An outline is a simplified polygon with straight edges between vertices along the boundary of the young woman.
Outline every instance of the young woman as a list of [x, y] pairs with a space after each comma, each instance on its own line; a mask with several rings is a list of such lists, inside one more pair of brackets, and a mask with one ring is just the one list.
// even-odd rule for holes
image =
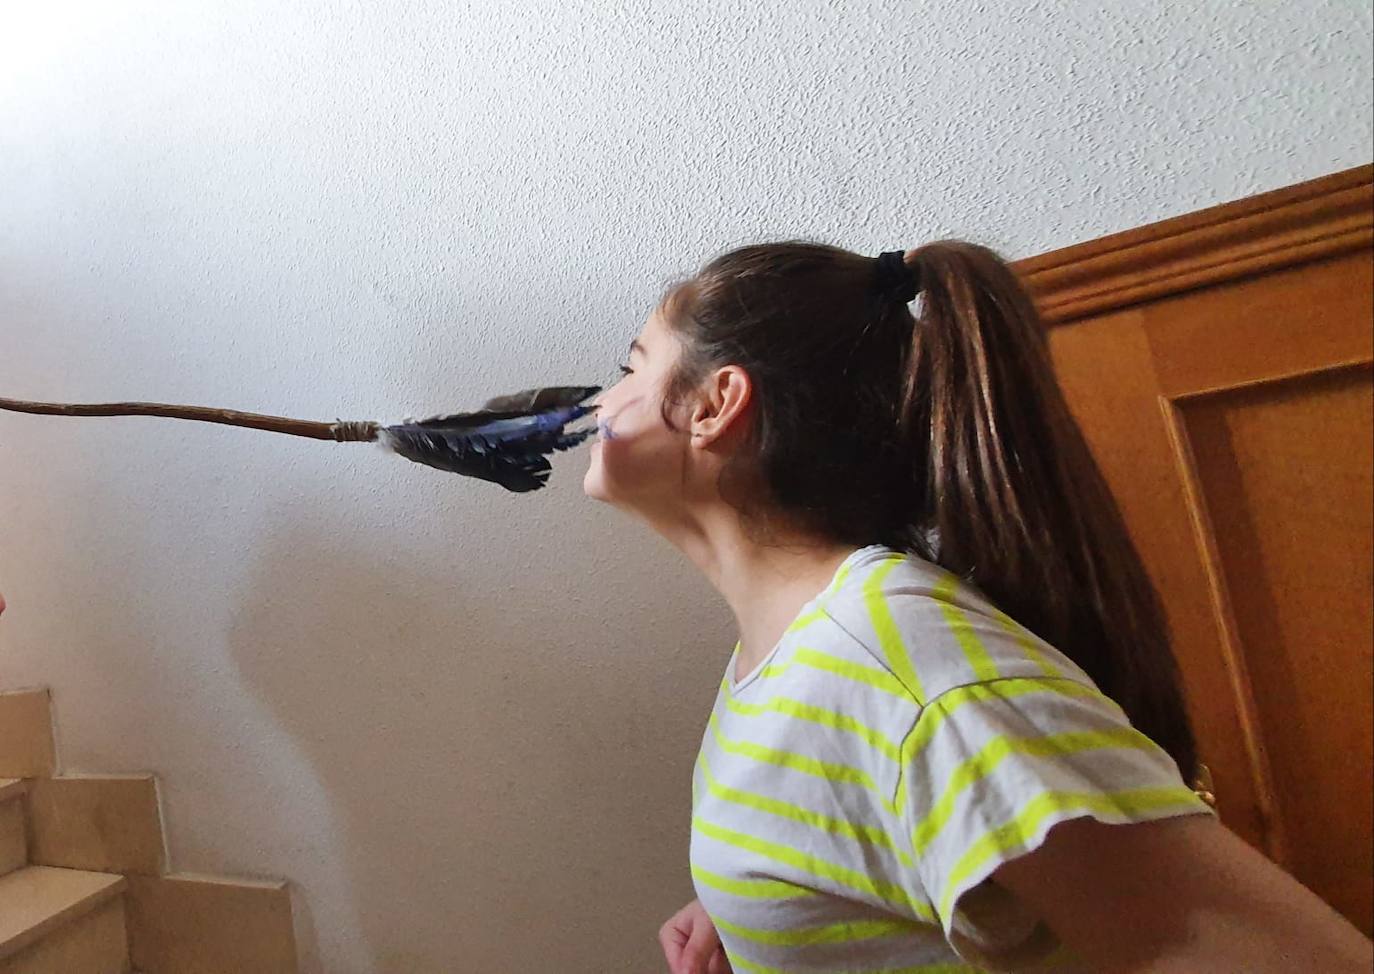
[[696, 563], [732, 608], [740, 631], [694, 769], [690, 867], [699, 897], [666, 923], [659, 936], [672, 974], [1074, 969], [1078, 971], [1369, 971], [1372, 945], [1318, 898], [1220, 826], [1190, 785], [1197, 759], [1162, 611], [1118, 512], [1056, 385], [1035, 309], [1007, 266], [992, 251], [962, 242], [942, 242], [871, 259], [829, 246], [793, 243], [749, 247], [723, 255], [667, 294], [632, 345], [623, 380], [600, 398], [602, 433], [584, 483], [587, 494], [640, 516]]

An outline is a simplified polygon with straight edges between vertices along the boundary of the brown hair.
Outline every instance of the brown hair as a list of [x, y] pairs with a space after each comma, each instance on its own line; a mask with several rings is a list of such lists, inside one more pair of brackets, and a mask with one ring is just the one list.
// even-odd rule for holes
[[663, 317], [683, 342], [683, 355], [664, 398], [670, 403], [685, 397], [713, 366], [736, 364], [750, 374], [755, 396], [748, 446], [721, 476], [722, 494], [755, 524], [783, 520], [802, 531], [856, 546], [880, 543], [917, 554], [972, 582], [1006, 613], [1074, 660], [1140, 729], [1171, 755], [1190, 782], [1197, 764], [1195, 745], [1161, 603], [1053, 374], [1043, 327], [1028, 295], [1008, 265], [990, 249], [961, 241], [939, 241], [907, 253], [904, 258], [920, 289], [914, 317], [904, 295], [876, 285], [877, 261], [838, 248], [799, 241], [746, 247], [715, 258], [692, 278], [670, 290], [662, 304]]

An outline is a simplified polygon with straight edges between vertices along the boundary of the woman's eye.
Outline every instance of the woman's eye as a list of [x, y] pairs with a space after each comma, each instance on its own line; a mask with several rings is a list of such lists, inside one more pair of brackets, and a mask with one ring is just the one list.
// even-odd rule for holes
[[627, 376], [633, 374], [633, 369], [626, 365], [620, 365], [618, 367], [621, 374]]

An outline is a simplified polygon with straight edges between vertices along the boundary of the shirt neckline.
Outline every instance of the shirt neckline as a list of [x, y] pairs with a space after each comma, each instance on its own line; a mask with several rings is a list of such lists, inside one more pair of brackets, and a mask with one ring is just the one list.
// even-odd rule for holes
[[827, 585], [815, 596], [803, 605], [775, 644], [751, 671], [737, 681], [735, 677], [740, 644], [737, 640], [728, 662], [726, 672], [726, 691], [733, 697], [757, 680], [761, 674], [773, 661], [788, 640], [792, 627], [798, 619], [820, 608], [823, 602], [833, 595], [840, 587], [854, 567], [870, 554], [880, 552], [888, 553], [892, 550], [883, 545], [870, 545], [856, 549], [850, 553], [836, 569]]

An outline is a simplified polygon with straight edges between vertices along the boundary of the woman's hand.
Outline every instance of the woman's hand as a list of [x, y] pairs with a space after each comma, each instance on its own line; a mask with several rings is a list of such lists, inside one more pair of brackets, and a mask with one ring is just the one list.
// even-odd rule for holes
[[667, 921], [660, 930], [659, 937], [671, 974], [733, 974], [713, 923], [698, 900], [693, 900]]

